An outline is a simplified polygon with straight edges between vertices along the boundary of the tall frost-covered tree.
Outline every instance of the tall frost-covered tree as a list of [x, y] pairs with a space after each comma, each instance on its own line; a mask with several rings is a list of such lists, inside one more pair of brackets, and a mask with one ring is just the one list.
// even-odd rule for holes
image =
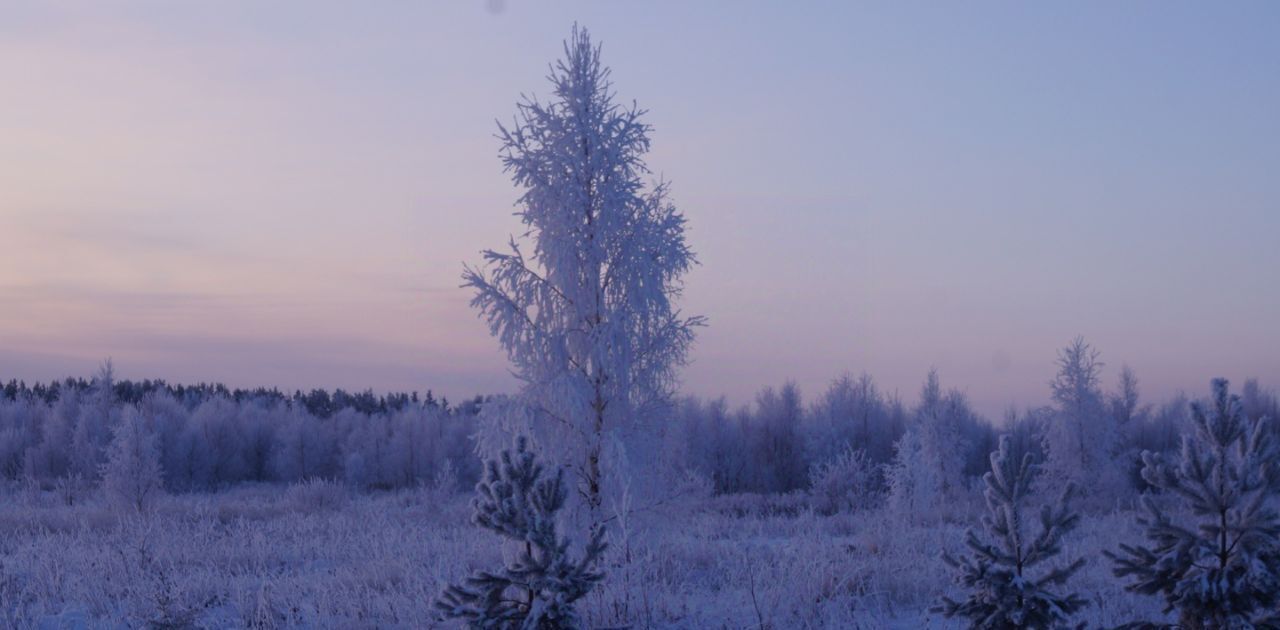
[[592, 509], [601, 508], [603, 463], [610, 441], [620, 443], [640, 424], [669, 403], [677, 374], [702, 318], [683, 316], [676, 306], [683, 276], [696, 261], [684, 237], [685, 218], [670, 201], [667, 182], [644, 185], [650, 128], [637, 106], [624, 107], [615, 102], [609, 74], [586, 30], [575, 26], [564, 48], [565, 57], [550, 68], [554, 97], [549, 103], [530, 98], [521, 103], [513, 126], [499, 125], [503, 165], [523, 192], [517, 203], [525, 237], [511, 240], [507, 251], [484, 251], [485, 267], [464, 269], [464, 286], [475, 290], [472, 305], [480, 311], [524, 382], [519, 402], [526, 411], [510, 413], [510, 405], [492, 404], [485, 415], [495, 425], [489, 435], [532, 434], [542, 450], [570, 467], [581, 495]]
[[989, 514], [983, 518], [984, 537], [971, 530], [966, 533], [966, 544], [971, 554], [957, 558], [945, 553], [944, 561], [956, 570], [956, 583], [967, 591], [967, 597], [959, 602], [946, 596], [934, 610], [948, 617], [963, 617], [969, 620], [970, 627], [985, 629], [1055, 628], [1065, 626], [1067, 619], [1086, 604], [1077, 594], [1057, 592], [1084, 563], [1083, 559], [1045, 569], [1040, 566], [1060, 553], [1062, 536], [1078, 524], [1079, 516], [1068, 505], [1074, 486], [1068, 486], [1057, 505], [1043, 505], [1039, 517], [1039, 532], [1032, 537], [1024, 513], [1035, 473], [1032, 457], [1026, 454], [1020, 461], [1012, 455], [1008, 435], [1001, 437], [998, 449], [990, 455], [991, 471], [984, 476], [986, 501]]
[[1228, 394], [1228, 381], [1219, 378], [1212, 383], [1213, 393], [1210, 406], [1192, 402], [1193, 434], [1183, 436], [1181, 454], [1177, 460], [1148, 451], [1143, 453], [1143, 477], [1150, 485], [1179, 501], [1186, 510], [1166, 511], [1150, 495], [1143, 497], [1147, 516], [1138, 520], [1145, 528], [1149, 545], [1121, 545], [1119, 553], [1106, 553], [1115, 563], [1116, 576], [1132, 578], [1127, 590], [1164, 597], [1168, 611], [1177, 610], [1181, 628], [1280, 628], [1280, 517], [1275, 510], [1276, 480], [1272, 474], [1278, 453], [1267, 418], [1249, 420], [1238, 396]]

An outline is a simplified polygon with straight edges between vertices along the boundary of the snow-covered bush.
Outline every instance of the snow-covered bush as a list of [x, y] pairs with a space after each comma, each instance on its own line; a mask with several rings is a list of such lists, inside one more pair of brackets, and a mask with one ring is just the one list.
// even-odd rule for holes
[[572, 541], [558, 533], [557, 514], [565, 503], [567, 492], [560, 470], [552, 477], [543, 477], [544, 469], [527, 447], [527, 440], [519, 438], [516, 450], [503, 452], [498, 460], [488, 460], [485, 478], [475, 487], [478, 495], [473, 502], [473, 522], [519, 546], [514, 558], [495, 573], [481, 571], [465, 580], [465, 585], [449, 585], [437, 601], [437, 607], [446, 617], [460, 619], [475, 628], [577, 628], [582, 626], [574, 604], [592, 589], [604, 576], [593, 569], [605, 547], [602, 527], [593, 528], [580, 559], [573, 560], [568, 552]]
[[1143, 497], [1147, 515], [1138, 521], [1145, 529], [1149, 545], [1121, 545], [1119, 553], [1106, 552], [1115, 563], [1115, 575], [1132, 579], [1127, 589], [1143, 594], [1163, 596], [1168, 611], [1177, 611], [1183, 628], [1243, 628], [1280, 626], [1280, 518], [1273, 505], [1277, 489], [1271, 473], [1279, 455], [1267, 419], [1249, 420], [1238, 395], [1229, 395], [1226, 379], [1215, 379], [1210, 407], [1198, 402], [1191, 404], [1194, 433], [1183, 436], [1181, 455], [1177, 459], [1144, 451], [1142, 477], [1153, 487], [1180, 502], [1192, 518], [1184, 518], [1165, 509], [1151, 496]]
[[350, 500], [350, 491], [346, 485], [335, 481], [317, 478], [313, 478], [292, 484], [288, 488], [285, 495], [285, 499], [296, 511], [307, 513], [335, 511], [345, 507]]
[[965, 617], [973, 629], [1056, 628], [1086, 604], [1078, 594], [1055, 592], [1055, 587], [1061, 587], [1085, 564], [1083, 559], [1046, 569], [1038, 567], [1060, 554], [1062, 535], [1077, 525], [1081, 517], [1068, 506], [1074, 486], [1068, 486], [1057, 504], [1043, 506], [1039, 516], [1040, 531], [1032, 538], [1023, 520], [1035, 467], [1028, 455], [1019, 462], [1010, 455], [1010, 440], [1003, 435], [997, 450], [990, 455], [991, 471], [984, 476], [988, 514], [982, 520], [985, 536], [969, 529], [964, 538], [970, 555], [959, 557], [944, 553], [944, 561], [956, 571], [955, 582], [967, 592], [965, 599], [958, 601], [945, 596], [935, 610], [949, 617]]
[[813, 500], [815, 511], [828, 515], [843, 511], [854, 511], [867, 509], [877, 505], [881, 497], [881, 481], [878, 468], [863, 450], [850, 447], [830, 461], [815, 465], [810, 470], [810, 484], [809, 493]]

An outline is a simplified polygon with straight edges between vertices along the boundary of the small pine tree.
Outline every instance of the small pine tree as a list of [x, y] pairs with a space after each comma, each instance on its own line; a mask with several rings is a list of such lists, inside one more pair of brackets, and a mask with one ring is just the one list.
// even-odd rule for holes
[[1044, 506], [1040, 514], [1041, 532], [1027, 543], [1023, 523], [1023, 509], [1036, 468], [1028, 454], [1018, 465], [1010, 455], [1010, 441], [1007, 435], [1001, 437], [997, 451], [990, 454], [991, 470], [983, 477], [987, 487], [985, 494], [989, 514], [981, 521], [987, 534], [986, 541], [971, 529], [966, 534], [966, 543], [971, 551], [970, 557], [957, 558], [944, 553], [944, 561], [956, 570], [956, 583], [969, 591], [968, 598], [958, 602], [946, 597], [933, 610], [949, 617], [966, 617], [972, 628], [990, 629], [1059, 627], [1087, 602], [1075, 594], [1057, 594], [1049, 588], [1063, 585], [1085, 562], [1081, 558], [1068, 565], [1051, 568], [1035, 578], [1030, 570], [1060, 553], [1062, 535], [1077, 525], [1080, 516], [1068, 506], [1074, 486], [1068, 486], [1056, 506]]
[[543, 478], [543, 467], [528, 450], [526, 439], [520, 438], [515, 452], [503, 451], [500, 461], [488, 460], [484, 479], [475, 487], [478, 495], [473, 501], [473, 523], [523, 546], [514, 559], [498, 573], [480, 572], [466, 579], [466, 586], [449, 585], [435, 605], [446, 617], [464, 620], [472, 628], [570, 629], [582, 626], [573, 604], [603, 578], [603, 574], [592, 570], [605, 548], [602, 528], [594, 528], [581, 558], [574, 563], [568, 552], [570, 540], [557, 534], [556, 517], [567, 497], [562, 471], [549, 478]]
[[1120, 553], [1106, 553], [1115, 563], [1114, 573], [1119, 577], [1133, 577], [1126, 589], [1148, 595], [1161, 594], [1166, 602], [1166, 613], [1177, 609], [1182, 628], [1231, 628], [1280, 627], [1276, 609], [1280, 602], [1280, 517], [1270, 504], [1277, 490], [1269, 479], [1270, 463], [1277, 455], [1265, 417], [1252, 422], [1245, 416], [1239, 396], [1228, 394], [1228, 381], [1219, 378], [1212, 382], [1213, 393], [1211, 409], [1197, 402], [1191, 405], [1194, 433], [1183, 436], [1180, 461], [1174, 462], [1158, 454], [1144, 451], [1142, 477], [1152, 486], [1181, 501], [1193, 517], [1193, 523], [1177, 524], [1150, 495], [1143, 498], [1148, 515], [1137, 520], [1145, 527], [1150, 546], [1120, 545]]
[[113, 438], [108, 448], [106, 463], [101, 466], [102, 485], [109, 501], [116, 505], [141, 512], [148, 510], [164, 492], [163, 477], [156, 437], [136, 410], [127, 408], [119, 425], [115, 426]]

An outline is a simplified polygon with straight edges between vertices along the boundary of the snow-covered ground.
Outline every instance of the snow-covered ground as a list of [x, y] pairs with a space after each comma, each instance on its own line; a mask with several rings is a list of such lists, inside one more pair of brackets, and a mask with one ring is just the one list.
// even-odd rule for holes
[[[0, 510], [3, 571], [0, 575], [1, 626], [17, 628], [111, 627], [226, 627], [407, 628], [440, 626], [431, 604], [444, 585], [479, 569], [496, 567], [502, 556], [494, 536], [468, 524], [467, 493], [444, 496], [429, 490], [359, 494], [334, 483], [299, 487], [276, 485], [243, 486], [221, 493], [166, 496], [151, 516], [127, 518], [91, 492], [66, 506], [63, 495], [13, 489]], [[969, 514], [956, 514], [955, 522], [920, 524], [897, 522], [881, 511], [823, 516], [810, 511], [803, 497], [739, 495], [714, 498], [639, 514], [613, 528], [604, 582], [580, 604], [591, 627], [674, 628], [889, 628], [957, 627], [927, 611], [938, 596], [951, 591], [950, 572], [938, 555], [941, 549], [958, 549]], [[1094, 625], [1160, 618], [1158, 600], [1125, 593], [1099, 551], [1140, 537], [1130, 512], [1088, 517], [1065, 541], [1064, 556], [1090, 560], [1071, 585], [1091, 602], [1079, 620]]]

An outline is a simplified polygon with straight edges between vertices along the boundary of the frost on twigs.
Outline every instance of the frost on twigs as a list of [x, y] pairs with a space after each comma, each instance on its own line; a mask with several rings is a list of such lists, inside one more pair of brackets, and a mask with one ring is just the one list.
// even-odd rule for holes
[[[645, 428], [666, 410], [701, 317], [683, 316], [677, 305], [685, 274], [696, 262], [685, 238], [685, 217], [671, 201], [667, 182], [646, 183], [650, 128], [640, 108], [616, 103], [609, 73], [586, 30], [574, 27], [561, 59], [549, 69], [555, 96], [546, 102], [529, 98], [520, 103], [515, 121], [499, 127], [502, 163], [521, 193], [515, 213], [522, 223], [522, 234], [501, 250], [485, 250], [483, 266], [464, 268], [463, 285], [475, 291], [471, 301], [509, 357], [515, 374], [524, 382], [517, 402], [528, 407], [544, 457], [567, 466], [576, 490], [598, 517], [602, 515], [607, 476], [629, 475], [606, 455], [608, 437]], [[509, 434], [500, 423], [481, 425], [481, 433]]]
[[163, 476], [156, 436], [135, 408], [129, 407], [126, 411], [120, 424], [114, 428], [113, 437], [107, 449], [107, 460], [101, 467], [102, 487], [110, 503], [121, 508], [143, 513], [151, 509], [159, 497], [164, 493]]
[[527, 440], [520, 438], [515, 452], [504, 451], [499, 460], [488, 460], [484, 479], [476, 487], [473, 523], [522, 546], [514, 559], [496, 573], [481, 571], [466, 579], [464, 585], [449, 585], [435, 604], [446, 617], [463, 620], [469, 627], [539, 629], [578, 628], [582, 625], [573, 605], [604, 577], [593, 569], [605, 547], [602, 528], [593, 528], [583, 554], [575, 562], [569, 552], [571, 540], [557, 533], [556, 514], [564, 505], [567, 494], [561, 471], [553, 477], [546, 477], [542, 466], [527, 448]]
[[1024, 506], [1036, 468], [1028, 455], [1020, 462], [1012, 461], [1008, 436], [1002, 436], [997, 450], [991, 454], [991, 471], [983, 477], [987, 487], [985, 494], [989, 514], [983, 518], [984, 537], [971, 530], [965, 536], [970, 555], [958, 558], [944, 553], [944, 561], [956, 570], [956, 582], [969, 593], [961, 602], [945, 596], [934, 610], [948, 617], [965, 617], [973, 628], [992, 629], [1015, 628], [1053, 628], [1065, 626], [1069, 618], [1086, 604], [1085, 600], [1073, 593], [1063, 594], [1057, 591], [1085, 564], [1083, 558], [1061, 567], [1041, 568], [1042, 564], [1060, 554], [1062, 535], [1076, 526], [1080, 517], [1068, 505], [1075, 487], [1069, 486], [1055, 506], [1042, 506], [1039, 533], [1032, 538], [1024, 525]]
[[1142, 477], [1153, 487], [1179, 501], [1191, 518], [1183, 520], [1161, 508], [1150, 496], [1143, 498], [1147, 515], [1137, 520], [1145, 529], [1149, 545], [1120, 545], [1119, 553], [1104, 552], [1115, 562], [1115, 575], [1132, 578], [1127, 590], [1148, 595], [1160, 594], [1166, 602], [1166, 612], [1177, 610], [1183, 628], [1280, 628], [1276, 610], [1280, 602], [1280, 515], [1272, 508], [1276, 488], [1270, 465], [1278, 454], [1267, 418], [1249, 422], [1238, 396], [1228, 394], [1228, 381], [1216, 378], [1210, 408], [1198, 402], [1191, 405], [1194, 433], [1183, 437], [1179, 461], [1144, 451]]

